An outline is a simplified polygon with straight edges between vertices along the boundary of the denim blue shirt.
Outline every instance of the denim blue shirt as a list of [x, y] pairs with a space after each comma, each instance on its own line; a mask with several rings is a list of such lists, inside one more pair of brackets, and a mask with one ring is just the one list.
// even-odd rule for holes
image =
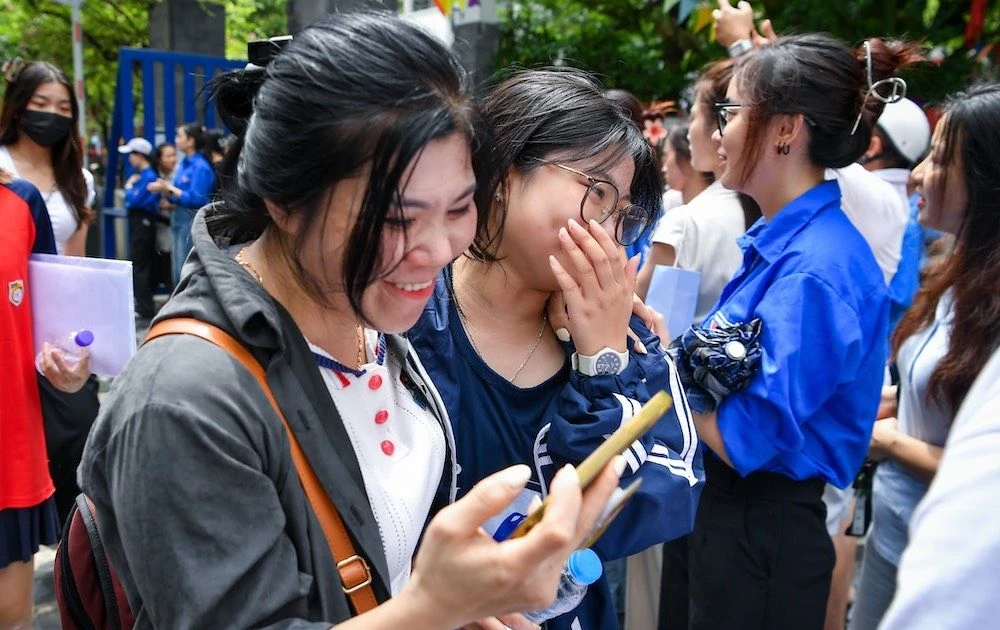
[[173, 184], [182, 191], [181, 195], [176, 197], [170, 196], [169, 200], [176, 205], [196, 210], [209, 203], [215, 183], [215, 171], [204, 155], [196, 151], [193, 155], [183, 157], [174, 178]]
[[869, 246], [840, 208], [841, 194], [837, 181], [823, 182], [781, 209], [770, 221], [759, 220], [740, 241], [745, 254], [742, 267], [723, 292], [713, 314], [704, 323], [708, 326], [763, 319], [761, 369], [746, 389], [728, 396], [718, 408], [718, 424], [727, 452], [736, 470], [743, 476], [756, 471], [776, 472], [798, 480], [818, 477], [841, 488], [850, 484], [864, 459], [878, 405], [887, 350], [888, 302], [886, 284]]

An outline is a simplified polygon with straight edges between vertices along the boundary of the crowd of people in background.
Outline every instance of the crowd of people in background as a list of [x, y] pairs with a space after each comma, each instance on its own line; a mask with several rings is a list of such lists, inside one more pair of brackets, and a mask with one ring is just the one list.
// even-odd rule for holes
[[[210, 82], [225, 132], [187, 122], [156, 147], [147, 137], [118, 138], [137, 328], [193, 317], [230, 335], [264, 368], [269, 392], [222, 349], [192, 335], [164, 335], [142, 346], [101, 403], [87, 360], [69, 364], [57, 349], [33, 350], [28, 261], [32, 254], [83, 256], [96, 193], [76, 128], [80, 109], [66, 74], [46, 61], [7, 64], [0, 116], [0, 289], [0, 325], [11, 349], [0, 362], [10, 394], [0, 408], [0, 628], [31, 627], [34, 553], [56, 542], [81, 490], [94, 502], [100, 533], [138, 627], [296, 627], [538, 628], [523, 615], [551, 602], [570, 554], [586, 541], [607, 568], [572, 610], [546, 622], [548, 630], [626, 630], [964, 628], [988, 626], [1000, 541], [985, 524], [997, 508], [996, 413], [1000, 336], [999, 85], [980, 82], [934, 105], [907, 91], [906, 70], [925, 61], [918, 44], [874, 36], [854, 46], [823, 34], [778, 35], [769, 21], [756, 26], [751, 5], [718, 0], [715, 34], [728, 53], [693, 77], [689, 110], [645, 103], [581, 70], [554, 68], [508, 71], [477, 101], [453, 53], [421, 29], [385, 14], [338, 14], [250, 53], [253, 64]], [[372, 603], [360, 608], [298, 474], [292, 450], [299, 448], [358, 550]], [[574, 467], [661, 389], [671, 393], [674, 407], [584, 489]], [[698, 274], [697, 296], [679, 331], [646, 305], [665, 266]], [[542, 520], [521, 539], [504, 539], [545, 498]], [[608, 519], [607, 500], [630, 483], [631, 501]]]

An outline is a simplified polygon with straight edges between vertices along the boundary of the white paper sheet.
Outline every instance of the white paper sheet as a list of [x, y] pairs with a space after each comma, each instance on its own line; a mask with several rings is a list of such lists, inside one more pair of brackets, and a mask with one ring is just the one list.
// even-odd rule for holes
[[664, 316], [671, 339], [663, 340], [665, 344], [683, 333], [691, 326], [696, 310], [700, 281], [700, 272], [668, 266], [658, 265], [654, 270], [647, 295], [646, 303]]
[[135, 353], [137, 345], [134, 318], [134, 301], [132, 279], [132, 262], [125, 261], [69, 256], [36, 254], [32, 256], [29, 265], [29, 288], [32, 304], [34, 344], [36, 353], [41, 350], [43, 341], [51, 342], [73, 332], [85, 329], [91, 330], [95, 338], [90, 348], [92, 373], [107, 376], [117, 376], [125, 364]]

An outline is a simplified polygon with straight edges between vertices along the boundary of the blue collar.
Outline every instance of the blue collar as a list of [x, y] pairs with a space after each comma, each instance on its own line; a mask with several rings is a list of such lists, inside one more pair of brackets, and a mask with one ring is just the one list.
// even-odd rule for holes
[[193, 165], [197, 163], [202, 162], [208, 164], [208, 161], [204, 154], [200, 151], [197, 151], [189, 156], [184, 156], [181, 158], [180, 165]]
[[769, 221], [760, 220], [748, 230], [743, 241], [747, 246], [752, 247], [769, 263], [773, 263], [782, 254], [794, 237], [806, 227], [822, 212], [833, 207], [840, 208], [841, 192], [837, 180], [830, 180], [819, 184], [793, 200], [784, 207]]
[[[312, 352], [315, 363], [320, 367], [342, 373], [350, 374], [356, 377], [362, 376], [366, 373], [366, 369], [357, 370], [347, 366], [339, 362], [332, 358], [316, 352]], [[376, 350], [375, 363], [383, 366], [386, 353], [386, 343], [384, 334], [380, 332]]]

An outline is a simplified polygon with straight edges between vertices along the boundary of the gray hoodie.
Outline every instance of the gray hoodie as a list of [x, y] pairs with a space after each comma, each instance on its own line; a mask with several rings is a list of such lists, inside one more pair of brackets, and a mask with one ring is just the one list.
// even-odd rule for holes
[[[142, 347], [115, 383], [88, 440], [79, 471], [80, 487], [95, 502], [101, 535], [136, 615], [136, 628], [200, 629], [229, 628], [326, 628], [351, 616], [330, 550], [298, 480], [283, 425], [252, 376], [225, 352], [200, 338], [184, 335], [159, 338]], [[380, 537], [352, 445], [303, 336], [288, 315], [210, 236], [202, 209], [192, 226], [194, 244], [179, 287], [158, 318], [193, 317], [215, 324], [243, 342], [266, 367], [269, 384], [311, 464], [372, 571], [376, 598], [387, 600], [389, 578]], [[441, 422], [449, 448], [437, 507], [454, 498], [456, 470], [452, 435], [443, 404], [404, 337], [388, 336], [388, 350], [403, 357], [416, 396], [422, 395]]]

